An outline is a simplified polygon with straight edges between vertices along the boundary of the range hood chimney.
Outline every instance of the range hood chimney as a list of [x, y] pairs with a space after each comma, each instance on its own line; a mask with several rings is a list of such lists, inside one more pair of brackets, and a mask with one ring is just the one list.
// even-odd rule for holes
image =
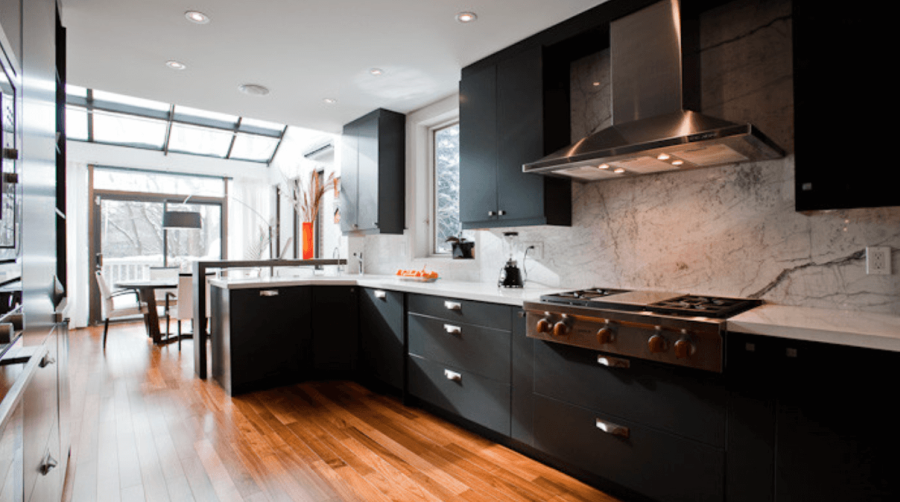
[[668, 171], [692, 169], [751, 161], [776, 159], [784, 156], [784, 151], [751, 124], [737, 124], [684, 109], [683, 90], [681, 15], [679, 0], [664, 0], [615, 21], [610, 24], [610, 44], [612, 103], [612, 126], [592, 134], [565, 148], [534, 162], [523, 165], [523, 172], [566, 177], [585, 182]]

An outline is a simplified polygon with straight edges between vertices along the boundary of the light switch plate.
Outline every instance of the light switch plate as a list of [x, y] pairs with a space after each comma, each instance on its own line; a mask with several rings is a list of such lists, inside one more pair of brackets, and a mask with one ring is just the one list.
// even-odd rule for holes
[[879, 246], [880, 247], [866, 247], [866, 273], [870, 275], [891, 275], [891, 248]]

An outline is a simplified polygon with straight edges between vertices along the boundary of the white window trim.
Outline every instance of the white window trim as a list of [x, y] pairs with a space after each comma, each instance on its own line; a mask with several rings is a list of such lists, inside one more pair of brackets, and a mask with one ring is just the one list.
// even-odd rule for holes
[[455, 122], [459, 120], [459, 97], [456, 93], [410, 114], [407, 117], [407, 211], [409, 254], [412, 262], [431, 264], [442, 262], [454, 262], [454, 268], [478, 268], [478, 253], [474, 260], [453, 260], [449, 254], [433, 254], [433, 247], [433, 149], [431, 137], [435, 128]]

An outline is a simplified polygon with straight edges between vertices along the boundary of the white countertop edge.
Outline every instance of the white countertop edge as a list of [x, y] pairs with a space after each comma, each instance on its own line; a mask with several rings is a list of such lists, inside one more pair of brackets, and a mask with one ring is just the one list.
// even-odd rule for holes
[[900, 352], [900, 316], [873, 313], [775, 305], [763, 305], [727, 320], [727, 329], [731, 332], [778, 337], [791, 339], [835, 344]]
[[332, 285], [339, 286], [354, 285], [362, 287], [383, 289], [408, 293], [415, 293], [448, 297], [452, 298], [503, 304], [514, 306], [522, 306], [523, 302], [529, 300], [538, 300], [541, 295], [553, 291], [561, 291], [561, 289], [541, 286], [530, 286], [523, 288], [502, 288], [491, 284], [456, 281], [449, 281], [441, 279], [431, 283], [404, 281], [394, 276], [315, 276], [309, 277], [242, 278], [238, 279], [218, 278], [210, 279], [210, 285], [227, 289], [244, 289], [314, 285], [323, 286]]

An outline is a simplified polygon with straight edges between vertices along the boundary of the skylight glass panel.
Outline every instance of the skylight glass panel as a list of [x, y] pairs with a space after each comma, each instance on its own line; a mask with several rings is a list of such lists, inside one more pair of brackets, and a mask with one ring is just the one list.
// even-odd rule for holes
[[170, 105], [165, 103], [141, 98], [136, 98], [103, 91], [94, 90], [92, 95], [95, 104], [107, 103], [115, 105], [124, 105], [128, 107], [133, 107], [160, 112], [168, 112]]
[[66, 106], [66, 137], [73, 140], [88, 141], [88, 122], [87, 118], [88, 114], [86, 109], [78, 107]]
[[175, 123], [172, 126], [168, 150], [174, 152], [226, 158], [233, 138], [233, 132]]
[[279, 143], [279, 139], [264, 136], [245, 134], [237, 134], [231, 154], [229, 158], [236, 160], [244, 160], [256, 162], [268, 162], [272, 157]]
[[275, 137], [280, 137], [286, 126], [280, 124], [247, 118], [243, 118], [240, 125], [240, 130], [244, 132], [250, 132]]
[[239, 118], [238, 116], [221, 113], [207, 111], [178, 105], [175, 108], [175, 120], [219, 127], [234, 128]]
[[165, 141], [167, 125], [166, 121], [155, 119], [94, 110], [93, 115], [93, 138], [95, 142], [161, 150]]

